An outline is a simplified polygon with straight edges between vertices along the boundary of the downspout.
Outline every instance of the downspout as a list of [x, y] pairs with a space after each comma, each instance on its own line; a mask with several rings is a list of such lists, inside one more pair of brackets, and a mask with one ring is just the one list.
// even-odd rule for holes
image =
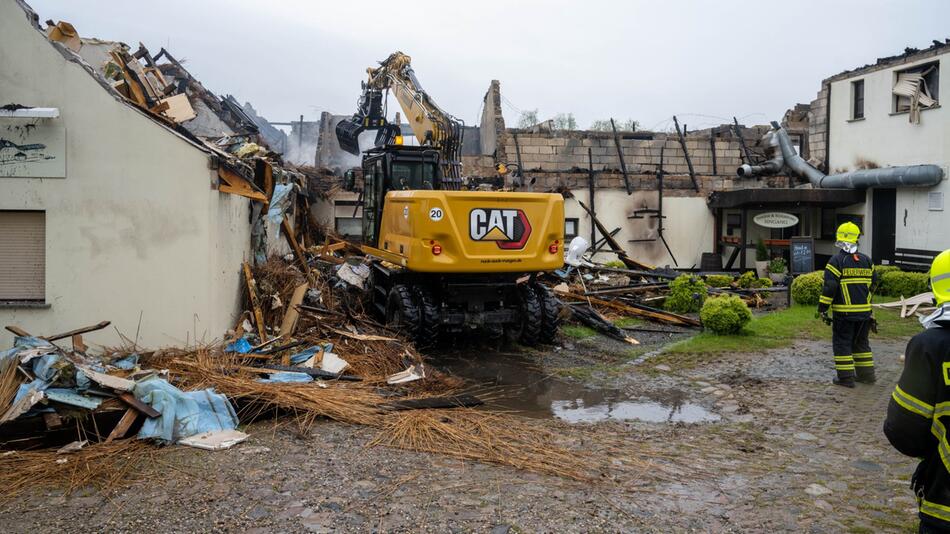
[[816, 188], [864, 189], [875, 187], [930, 187], [938, 184], [943, 180], [944, 174], [942, 167], [930, 164], [859, 170], [831, 175], [826, 175], [808, 163], [796, 153], [786, 132], [778, 123], [773, 121], [773, 134], [777, 139], [786, 167], [795, 174], [806, 179]]

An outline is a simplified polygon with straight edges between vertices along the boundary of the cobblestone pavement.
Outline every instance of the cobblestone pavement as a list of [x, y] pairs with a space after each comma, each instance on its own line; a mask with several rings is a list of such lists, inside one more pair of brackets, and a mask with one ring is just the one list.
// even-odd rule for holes
[[124, 488], [104, 493], [91, 489], [68, 496], [47, 489], [0, 505], [0, 524], [8, 532], [174, 531], [301, 532], [909, 532], [915, 524], [914, 504], [907, 483], [915, 463], [892, 450], [880, 430], [888, 397], [899, 373], [903, 342], [874, 343], [878, 364], [879, 383], [850, 390], [831, 385], [833, 370], [827, 344], [807, 342], [790, 348], [754, 354], [730, 354], [685, 365], [690, 355], [664, 359], [661, 366], [649, 359], [627, 365], [615, 384], [633, 398], [675, 397], [705, 406], [723, 417], [718, 422], [697, 424], [620, 421], [573, 425], [554, 420], [544, 422], [562, 436], [565, 444], [607, 456], [618, 465], [626, 458], [648, 457], [657, 469], [638, 473], [618, 469], [596, 483], [582, 483], [434, 455], [367, 447], [374, 430], [329, 422], [319, 423], [303, 436], [288, 424], [258, 423], [250, 426], [251, 440], [230, 450], [213, 453], [172, 447], [146, 476]]

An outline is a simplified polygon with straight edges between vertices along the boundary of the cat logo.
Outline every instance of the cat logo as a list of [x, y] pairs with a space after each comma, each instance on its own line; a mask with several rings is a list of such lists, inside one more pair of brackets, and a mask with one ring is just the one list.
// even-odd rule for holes
[[519, 209], [491, 209], [475, 208], [470, 213], [470, 238], [476, 241], [495, 241], [499, 248], [509, 250], [520, 250], [524, 247], [531, 233], [531, 226], [525, 213]]

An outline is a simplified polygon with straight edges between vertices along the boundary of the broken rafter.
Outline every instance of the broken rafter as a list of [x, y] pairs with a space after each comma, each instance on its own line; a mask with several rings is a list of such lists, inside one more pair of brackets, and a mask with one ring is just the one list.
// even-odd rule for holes
[[256, 282], [251, 271], [250, 265], [246, 262], [243, 262], [243, 269], [249, 297], [250, 299], [259, 336], [261, 341], [264, 342], [268, 339], [261, 306], [258, 298]]
[[681, 130], [676, 116], [673, 116], [674, 123], [680, 144], [684, 153], [690, 177], [696, 191], [699, 192], [700, 188], [697, 181], [692, 163], [688, 151], [684, 132]]
[[[623, 176], [626, 191], [628, 195], [632, 194], [632, 189], [629, 180], [622, 147], [613, 118], [610, 119], [613, 132], [613, 137], [618, 155], [621, 169]], [[693, 168], [690, 166], [691, 172]]]
[[594, 304], [606, 307], [632, 315], [643, 317], [666, 323], [690, 326], [702, 326], [699, 321], [689, 317], [649, 308], [600, 299], [569, 292], [560, 295], [576, 300], [585, 301], [589, 301]]
[[577, 200], [578, 204], [590, 215], [593, 222], [604, 238], [607, 244], [618, 257], [618, 259], [628, 267], [635, 269], [652, 271], [656, 268], [651, 265], [638, 262], [630, 258], [624, 250], [620, 246], [607, 229], [602, 224], [585, 204], [581, 201]]

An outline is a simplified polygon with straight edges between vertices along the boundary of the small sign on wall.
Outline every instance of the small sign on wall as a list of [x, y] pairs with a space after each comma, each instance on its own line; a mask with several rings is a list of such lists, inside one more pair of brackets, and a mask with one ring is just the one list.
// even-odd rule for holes
[[761, 227], [770, 228], [785, 228], [795, 226], [799, 221], [798, 217], [790, 213], [778, 212], [766, 212], [754, 216], [753, 219], [754, 223]]
[[18, 119], [16, 120], [0, 120], [0, 177], [49, 178], [65, 178], [66, 170], [65, 127], [60, 124], [39, 124]]

